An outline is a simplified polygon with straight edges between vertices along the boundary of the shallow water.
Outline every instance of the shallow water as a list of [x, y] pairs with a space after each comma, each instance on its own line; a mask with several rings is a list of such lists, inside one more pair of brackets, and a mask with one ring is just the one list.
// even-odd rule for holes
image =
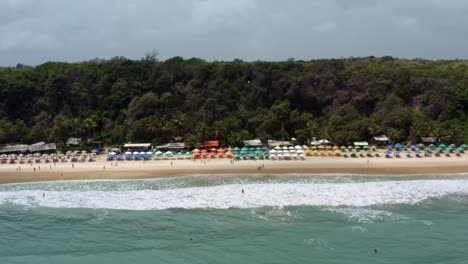
[[188, 177], [147, 180], [52, 182], [0, 185], [0, 263], [394, 263], [468, 263], [468, 176], [365, 177], [346, 175], [323, 176], [311, 175], [221, 175], [209, 176], [198, 175]]

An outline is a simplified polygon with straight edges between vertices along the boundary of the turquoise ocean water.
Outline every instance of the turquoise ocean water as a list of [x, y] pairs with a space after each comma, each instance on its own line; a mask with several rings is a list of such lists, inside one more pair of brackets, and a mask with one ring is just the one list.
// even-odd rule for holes
[[196, 175], [185, 177], [166, 179], [110, 181], [81, 181], [34, 183], [0, 185], [0, 263], [427, 263], [468, 263], [468, 175], [385, 177], [369, 177], [346, 175]]

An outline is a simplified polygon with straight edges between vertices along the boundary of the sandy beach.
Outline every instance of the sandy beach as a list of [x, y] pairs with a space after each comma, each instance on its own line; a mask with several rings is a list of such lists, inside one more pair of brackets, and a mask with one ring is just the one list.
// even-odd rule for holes
[[439, 174], [468, 173], [468, 156], [457, 157], [391, 158], [353, 158], [331, 157], [309, 157], [305, 160], [258, 160], [254, 161], [244, 160], [232, 162], [228, 159], [188, 160], [160, 160], [138, 161], [123, 161], [113, 162], [105, 160], [105, 155], [101, 155], [95, 162], [75, 163], [68, 162], [55, 164], [50, 163], [30, 164], [0, 164], [0, 183], [28, 182], [39, 181], [62, 180], [120, 179], [137, 179], [181, 176], [195, 174], [285, 174], [290, 173], [331, 174], [339, 173], [350, 174], [381, 174], [385, 175], [392, 174], [396, 175], [407, 174]]

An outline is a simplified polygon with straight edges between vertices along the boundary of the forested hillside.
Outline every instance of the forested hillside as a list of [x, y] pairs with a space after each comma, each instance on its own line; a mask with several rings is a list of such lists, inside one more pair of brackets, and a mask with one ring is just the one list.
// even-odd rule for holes
[[119, 57], [111, 60], [76, 63], [60, 63], [50, 62], [34, 67], [22, 67], [0, 70], [0, 143], [31, 143], [39, 141], [63, 142], [69, 137], [80, 137], [116, 144], [128, 141], [162, 143], [181, 137], [189, 146], [206, 139], [219, 139], [223, 144], [238, 145], [245, 139], [287, 139], [294, 137], [301, 143], [314, 137], [327, 138], [339, 144], [348, 144], [357, 140], [369, 140], [372, 135], [385, 134], [395, 141], [419, 141], [420, 136], [434, 136], [446, 143], [468, 143], [468, 61], [397, 60], [390, 57], [378, 58], [357, 58], [305, 61], [263, 62], [245, 62], [238, 60], [230, 62], [208, 62], [195, 58], [187, 60], [177, 57], [164, 61], [157, 61], [152, 55], [140, 60], [131, 60]]

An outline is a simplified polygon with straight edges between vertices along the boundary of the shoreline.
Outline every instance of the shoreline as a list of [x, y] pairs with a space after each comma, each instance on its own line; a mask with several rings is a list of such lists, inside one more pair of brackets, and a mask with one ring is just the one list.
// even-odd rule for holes
[[398, 176], [405, 175], [432, 174], [457, 174], [468, 173], [468, 157], [432, 158], [411, 159], [407, 158], [396, 159], [376, 158], [358, 158], [348, 159], [332, 157], [311, 157], [304, 161], [274, 161], [270, 160], [242, 161], [237, 161], [233, 163], [227, 159], [205, 160], [161, 160], [139, 161], [119, 161], [118, 166], [114, 166], [115, 162], [107, 161], [102, 155], [98, 161], [82, 163], [73, 163], [41, 164], [0, 164], [0, 184], [13, 183], [70, 180], [85, 180], [140, 179], [177, 177], [201, 174], [205, 175], [236, 174], [332, 174], [375, 175], [394, 175]]

